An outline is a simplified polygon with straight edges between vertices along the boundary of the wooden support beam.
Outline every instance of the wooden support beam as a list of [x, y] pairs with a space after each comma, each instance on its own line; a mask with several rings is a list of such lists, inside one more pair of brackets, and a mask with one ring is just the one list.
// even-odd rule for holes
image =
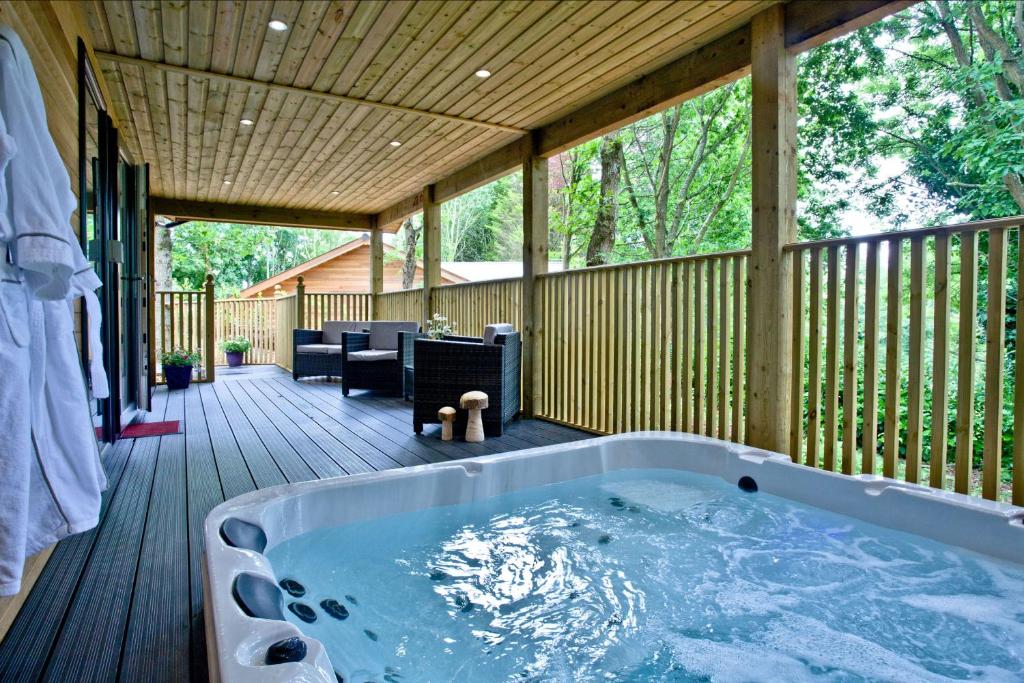
[[523, 134], [525, 130], [512, 126], [398, 105], [364, 99], [289, 85], [268, 82], [237, 76], [137, 58], [109, 52], [97, 51], [96, 56], [99, 60], [110, 63], [133, 65], [149, 71], [155, 70], [183, 75], [192, 79], [213, 80], [254, 89], [263, 89], [270, 91], [316, 99], [337, 104], [346, 104], [414, 115], [450, 123], [459, 123], [481, 128], [508, 133]]
[[370, 245], [370, 271], [371, 319], [377, 319], [379, 308], [379, 295], [383, 292], [384, 266], [383, 236], [381, 230], [377, 229], [371, 232]]
[[541, 304], [536, 295], [539, 283], [538, 277], [548, 272], [548, 198], [549, 176], [547, 158], [531, 157], [523, 166], [523, 266], [522, 291], [523, 345], [522, 366], [523, 386], [522, 407], [524, 415], [535, 416], [541, 404], [542, 375], [543, 371], [541, 350], [544, 331]]
[[422, 322], [425, 326], [432, 315], [432, 290], [440, 285], [440, 248], [441, 210], [440, 202], [435, 199], [435, 189], [432, 185], [426, 187], [423, 192], [424, 199], [423, 208], [423, 257], [422, 261], [423, 279], [423, 290], [422, 295], [423, 307]]
[[376, 216], [372, 214], [340, 213], [278, 207], [216, 203], [158, 197], [152, 197], [153, 210], [157, 214], [182, 219], [219, 221], [262, 225], [342, 230], [369, 231], [376, 227]]
[[797, 171], [796, 148], [796, 80], [795, 59], [785, 46], [785, 7], [775, 6], [755, 16], [751, 26], [752, 97], [752, 247], [748, 281], [750, 310], [758, 313], [748, 316], [749, 408], [747, 442], [754, 446], [780, 452], [788, 451], [792, 329], [792, 255], [784, 253], [783, 246], [796, 240], [796, 185]]
[[808, 50], [867, 26], [915, 4], [919, 0], [830, 0], [826, 2], [819, 0], [798, 0], [785, 6], [785, 39], [787, 49], [794, 54]]
[[376, 226], [385, 232], [394, 233], [398, 231], [403, 221], [417, 213], [423, 210], [423, 192], [419, 192], [408, 197], [380, 212], [376, 217]]

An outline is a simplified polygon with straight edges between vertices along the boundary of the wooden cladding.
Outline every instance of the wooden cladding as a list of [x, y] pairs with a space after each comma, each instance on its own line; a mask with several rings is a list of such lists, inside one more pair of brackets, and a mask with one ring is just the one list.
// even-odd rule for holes
[[599, 433], [654, 429], [685, 431], [737, 441], [744, 440], [745, 360], [745, 273], [749, 256], [745, 251], [721, 255], [682, 258], [542, 275], [538, 292], [542, 312], [539, 335], [541, 363], [539, 416]]
[[[1021, 259], [1020, 228], [1004, 220], [793, 245], [787, 249], [794, 261], [793, 417], [790, 448], [793, 461], [850, 474], [877, 474], [993, 499], [1024, 503], [1024, 487], [1019, 468], [1024, 449], [1017, 445], [1024, 436], [1024, 389], [1018, 379], [1019, 357], [1007, 354], [1007, 337], [1012, 334], [1016, 348], [1017, 293]], [[1011, 268], [1008, 257], [1011, 251], [1018, 261]], [[1003, 476], [1003, 468], [1011, 468], [1013, 477]]]

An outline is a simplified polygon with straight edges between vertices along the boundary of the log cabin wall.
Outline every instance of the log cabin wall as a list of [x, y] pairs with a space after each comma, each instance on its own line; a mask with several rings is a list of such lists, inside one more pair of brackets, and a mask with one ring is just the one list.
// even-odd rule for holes
[[[337, 257], [301, 273], [307, 293], [322, 292], [368, 292], [370, 287], [369, 242]], [[384, 260], [384, 291], [396, 291], [402, 289], [402, 260]], [[295, 294], [298, 275], [279, 283], [284, 294]], [[265, 297], [274, 296], [276, 286], [270, 285], [258, 293]], [[422, 268], [417, 267], [413, 288], [422, 285]], [[446, 276], [442, 270], [441, 278], [442, 284], [452, 284], [458, 281]]]

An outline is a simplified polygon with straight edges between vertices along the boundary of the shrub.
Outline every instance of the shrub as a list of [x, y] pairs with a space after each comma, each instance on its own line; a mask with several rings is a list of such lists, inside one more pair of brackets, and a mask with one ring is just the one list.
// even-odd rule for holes
[[247, 337], [242, 336], [235, 337], [226, 339], [221, 342], [221, 347], [224, 352], [235, 353], [233, 352], [246, 353], [253, 347], [250, 341]]
[[201, 355], [198, 351], [194, 351], [183, 349], [176, 349], [171, 351], [162, 353], [160, 357], [160, 361], [163, 366], [198, 366], [201, 361]]

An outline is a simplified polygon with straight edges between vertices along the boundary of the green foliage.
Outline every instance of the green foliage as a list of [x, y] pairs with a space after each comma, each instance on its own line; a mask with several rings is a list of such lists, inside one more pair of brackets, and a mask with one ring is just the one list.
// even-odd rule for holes
[[172, 273], [174, 282], [181, 290], [201, 290], [208, 272], [215, 273], [215, 291], [218, 298], [234, 297], [243, 289], [358, 237], [356, 233], [324, 230], [313, 230], [193, 221], [173, 228]]
[[247, 353], [252, 347], [250, 340], [244, 336], [237, 336], [223, 340], [220, 345], [223, 351], [229, 353]]
[[171, 351], [162, 353], [160, 357], [160, 362], [162, 366], [176, 366], [181, 367], [190, 366], [197, 367], [201, 362], [201, 355], [198, 351], [194, 351], [183, 349], [176, 349]]

